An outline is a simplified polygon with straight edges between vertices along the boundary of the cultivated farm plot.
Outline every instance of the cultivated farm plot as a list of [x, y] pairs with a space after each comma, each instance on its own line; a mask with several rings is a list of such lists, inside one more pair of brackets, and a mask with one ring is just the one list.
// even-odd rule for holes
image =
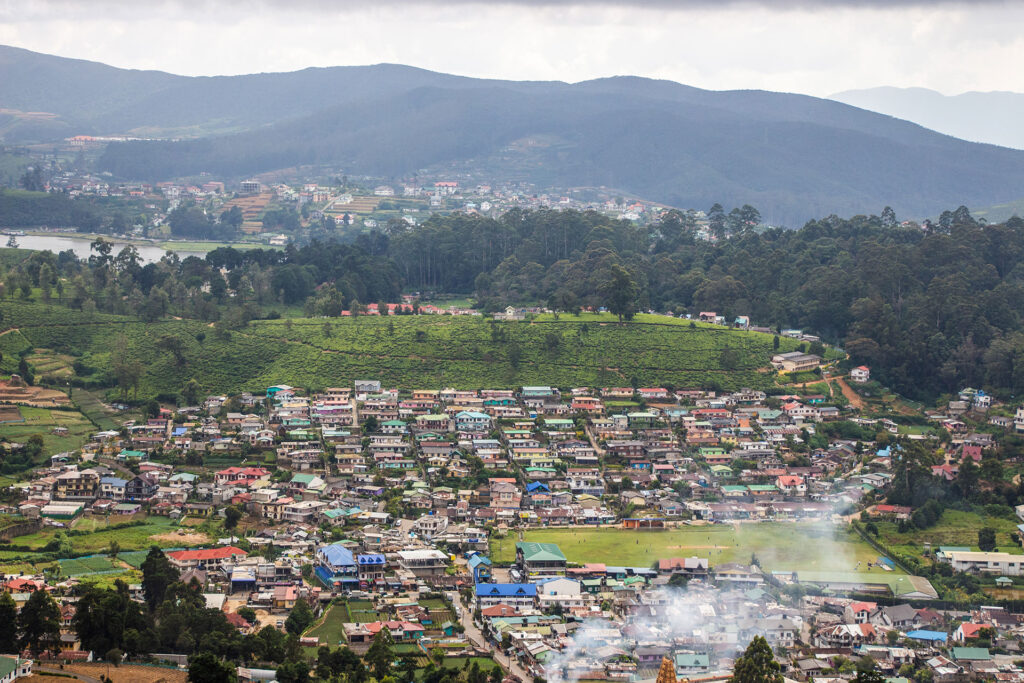
[[119, 573], [124, 570], [120, 567], [115, 567], [110, 558], [106, 556], [91, 556], [87, 557], [58, 560], [62, 573], [68, 576], [76, 577], [108, 573]]
[[[25, 442], [36, 433], [42, 436], [44, 447], [43, 454], [47, 455], [76, 449], [86, 442], [95, 430], [94, 426], [79, 412], [21, 406], [20, 411], [24, 421], [17, 423], [8, 423], [0, 425], [0, 436], [14, 442]], [[67, 428], [68, 434], [58, 436], [52, 432], [57, 426]]]
[[148, 554], [148, 550], [141, 550], [139, 551], [123, 552], [118, 554], [118, 560], [123, 562], [136, 569], [140, 569]]
[[[875, 562], [880, 554], [858, 536], [844, 528], [804, 523], [764, 523], [728, 525], [687, 526], [661, 531], [639, 531], [610, 528], [537, 529], [525, 531], [525, 540], [556, 543], [571, 563], [601, 563], [618, 566], [650, 567], [660, 559], [679, 557], [706, 557], [712, 566], [732, 562], [749, 564], [754, 555], [764, 570], [776, 571], [854, 572], [881, 576], [900, 572], [887, 572], [878, 568], [868, 569], [866, 564]], [[516, 537], [509, 536], [491, 541], [491, 559], [497, 562], [514, 562]]]
[[74, 360], [71, 356], [56, 353], [47, 349], [34, 349], [27, 359], [37, 375], [55, 380], [67, 379], [75, 373], [72, 367]]
[[79, 388], [72, 388], [72, 399], [76, 406], [102, 430], [112, 430], [119, 426], [112, 418], [114, 411], [108, 407], [92, 392]]

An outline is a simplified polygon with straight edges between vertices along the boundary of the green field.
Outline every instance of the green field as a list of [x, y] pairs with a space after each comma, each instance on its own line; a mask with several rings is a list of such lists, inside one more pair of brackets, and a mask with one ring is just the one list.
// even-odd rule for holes
[[67, 559], [58, 561], [60, 567], [63, 574], [72, 577], [77, 577], [87, 575], [107, 573], [113, 573], [121, 571], [120, 567], [115, 567], [110, 558], [106, 556], [90, 556], [85, 558]]
[[113, 419], [113, 412], [105, 406], [96, 392], [74, 387], [71, 394], [72, 400], [79, 410], [101, 430], [112, 430], [117, 429], [119, 425]]
[[[149, 517], [144, 524], [119, 528], [107, 529], [107, 521], [84, 518], [75, 523], [71, 528], [85, 530], [91, 533], [69, 537], [75, 552], [101, 553], [109, 547], [111, 541], [116, 541], [122, 549], [127, 551], [147, 549], [154, 544], [163, 547], [174, 547], [181, 544], [172, 540], [153, 540], [151, 536], [169, 533], [177, 527], [173, 521], [164, 517]], [[17, 537], [11, 541], [13, 544], [25, 546], [35, 549], [42, 549], [55, 537], [59, 529], [46, 528], [35, 533]]]
[[[74, 411], [27, 407], [21, 406], [20, 411], [24, 419], [23, 423], [9, 423], [0, 425], [0, 437], [19, 443], [26, 442], [33, 434], [42, 435], [44, 446], [43, 454], [51, 454], [78, 449], [89, 439], [95, 428], [82, 414]], [[51, 433], [56, 426], [68, 427], [69, 433], [65, 436], [58, 436]]]
[[342, 624], [349, 621], [347, 606], [343, 603], [331, 605], [321, 618], [303, 633], [303, 637], [316, 637], [320, 639], [321, 644], [334, 646], [345, 641]]
[[223, 247], [230, 247], [237, 250], [262, 249], [276, 249], [279, 247], [272, 247], [266, 244], [260, 243], [230, 242], [194, 241], [184, 241], [171, 240], [160, 242], [157, 246], [168, 251], [183, 252], [192, 252], [197, 253], [208, 252]]
[[[497, 665], [494, 660], [488, 657], [470, 657], [466, 658], [446, 657], [442, 660], [440, 667], [444, 668], [455, 669], [462, 671], [466, 666], [471, 667], [474, 663], [478, 664], [481, 671], [488, 673]], [[425, 668], [428, 662], [427, 657], [421, 657], [418, 662], [421, 666], [416, 672], [416, 680], [420, 680], [425, 672]]]
[[[846, 572], [884, 576], [899, 573], [867, 568], [866, 564], [877, 559], [879, 553], [853, 532], [840, 528], [802, 523], [746, 523], [738, 525], [686, 526], [662, 531], [637, 531], [614, 528], [584, 529], [536, 529], [525, 532], [525, 540], [557, 544], [571, 563], [602, 563], [615, 566], [651, 566], [662, 558], [698, 556], [708, 558], [712, 565], [733, 562], [748, 564], [754, 554], [764, 570], [791, 571]], [[492, 540], [491, 557], [495, 562], [508, 563], [514, 560], [516, 537]]]
[[[324, 330], [325, 319], [258, 321], [224, 339], [200, 321], [168, 320], [148, 324], [123, 316], [73, 311], [62, 307], [6, 300], [0, 304], [5, 326], [18, 327], [32, 348], [46, 348], [78, 359], [98, 371], [109, 370], [115, 340], [123, 333], [132, 355], [148, 369], [139, 386], [139, 398], [179, 391], [185, 377], [194, 377], [204, 391], [229, 393], [245, 390], [260, 390], [279, 381], [311, 388], [349, 384], [356, 378], [371, 376], [396, 387], [449, 386], [464, 388], [502, 387], [542, 384], [564, 387], [622, 385], [635, 381], [642, 384], [672, 384], [678, 387], [765, 388], [773, 382], [773, 374], [764, 372], [772, 353], [772, 336], [703, 325], [660, 316], [638, 315], [635, 321], [620, 326], [611, 315], [540, 316], [536, 322], [492, 323], [475, 316], [407, 316], [330, 319], [330, 330]], [[184, 342], [183, 367], [155, 345], [163, 335], [172, 335]], [[734, 369], [723, 371], [719, 357], [726, 348], [736, 351]], [[783, 338], [781, 351], [795, 349], [796, 341]]]

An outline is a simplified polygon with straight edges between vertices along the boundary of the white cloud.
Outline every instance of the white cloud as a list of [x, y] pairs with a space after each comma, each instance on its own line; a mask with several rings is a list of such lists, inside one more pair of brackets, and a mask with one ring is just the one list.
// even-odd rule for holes
[[1024, 38], [1014, 29], [1024, 24], [1024, 7], [1015, 4], [955, 2], [932, 5], [907, 2], [880, 8], [879, 2], [741, 1], [710, 7], [708, 2], [637, 4], [611, 2], [478, 4], [471, 2], [347, 2], [263, 0], [249, 3], [99, 0], [95, 2], [0, 0], [0, 43], [125, 67], [158, 69], [193, 75], [227, 74], [300, 69], [309, 66], [398, 62], [440, 71], [485, 77], [574, 81], [623, 73], [664, 78], [712, 89], [757, 88], [827, 95], [841, 90], [882, 85], [929, 87], [948, 93], [970, 90], [1024, 90], [1024, 72], [1014, 67], [1024, 62]]

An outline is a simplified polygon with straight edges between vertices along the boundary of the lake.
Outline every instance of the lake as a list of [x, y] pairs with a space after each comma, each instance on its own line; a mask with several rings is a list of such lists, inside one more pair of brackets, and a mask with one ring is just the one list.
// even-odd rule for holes
[[[48, 250], [56, 253], [70, 249], [80, 258], [88, 258], [91, 254], [90, 245], [93, 240], [89, 238], [82, 238], [59, 235], [25, 235], [16, 237], [18, 248], [36, 250]], [[167, 251], [154, 244], [135, 244], [141, 259], [145, 263], [149, 263], [159, 261]], [[114, 245], [113, 254], [115, 255], [128, 243], [107, 238], [103, 238]], [[190, 255], [205, 256], [203, 252], [175, 250], [178, 255], [183, 258]], [[0, 246], [6, 245], [7, 236], [0, 236]]]

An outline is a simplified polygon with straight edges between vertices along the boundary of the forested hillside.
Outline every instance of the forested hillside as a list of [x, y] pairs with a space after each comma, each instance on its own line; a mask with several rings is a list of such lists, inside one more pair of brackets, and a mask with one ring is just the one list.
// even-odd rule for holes
[[[334, 318], [372, 303], [397, 301], [403, 290], [473, 295], [486, 311], [512, 304], [541, 303], [568, 314], [602, 305], [626, 319], [646, 308], [678, 314], [714, 310], [729, 319], [746, 314], [757, 325], [801, 328], [844, 346], [856, 363], [870, 363], [874, 376], [906, 395], [929, 398], [970, 384], [1006, 394], [1024, 392], [1024, 222], [1019, 217], [998, 225], [979, 225], [963, 207], [922, 228], [897, 226], [893, 214], [813, 221], [800, 230], [753, 231], [742, 217], [755, 210], [747, 206], [727, 214], [715, 207], [710, 218], [721, 239], [714, 243], [694, 239], [694, 217], [674, 211], [650, 229], [594, 213], [513, 211], [497, 219], [466, 215], [436, 216], [411, 229], [399, 222], [349, 243], [319, 242], [282, 251], [218, 249], [204, 259], [171, 257], [144, 267], [130, 248], [116, 255], [103, 243], [87, 264], [65, 254], [38, 253], [9, 269], [4, 278], [4, 296], [58, 301], [76, 310], [132, 316], [152, 322], [174, 316], [206, 321], [191, 333], [225, 336], [248, 329], [254, 320], [303, 314]], [[521, 344], [523, 349], [549, 344], [562, 363], [599, 368], [604, 360], [575, 354], [572, 340], [529, 336]], [[479, 357], [512, 359], [476, 341]], [[729, 356], [717, 360], [722, 369], [748, 367]], [[394, 355], [435, 357], [404, 346]], [[687, 363], [671, 361], [664, 368], [689, 369]], [[645, 360], [635, 367], [662, 367]], [[331, 348], [322, 338], [314, 347]]]

